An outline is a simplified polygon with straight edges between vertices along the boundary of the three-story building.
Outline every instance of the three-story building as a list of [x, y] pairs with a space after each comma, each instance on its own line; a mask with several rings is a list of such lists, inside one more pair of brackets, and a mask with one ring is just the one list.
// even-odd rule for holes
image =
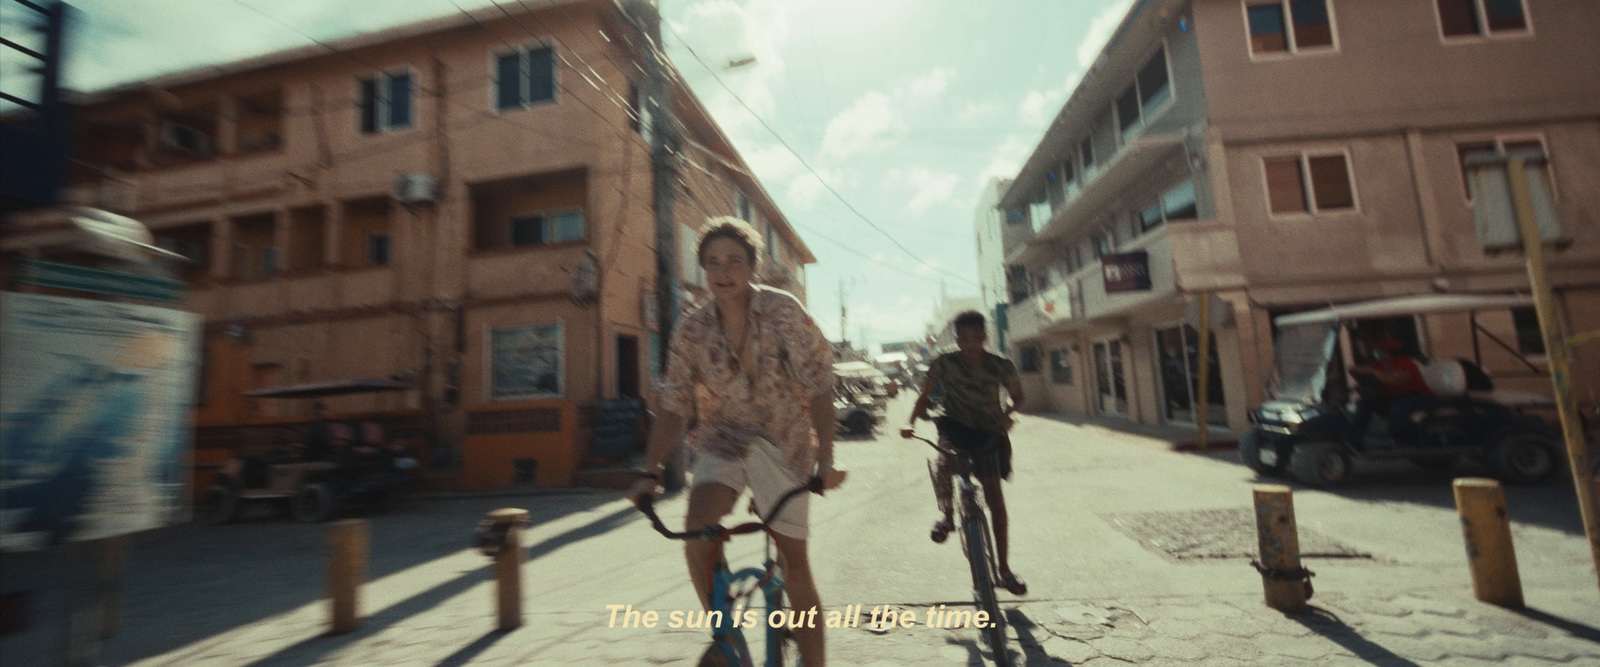
[[[1273, 316], [1343, 302], [1407, 294], [1527, 292], [1528, 278], [1520, 253], [1488, 253], [1480, 246], [1463, 156], [1478, 150], [1542, 149], [1563, 233], [1547, 259], [1567, 335], [1600, 328], [1600, 59], [1589, 54], [1600, 39], [1600, 4], [1578, 0], [1139, 0], [1134, 4], [999, 202], [1002, 223], [1021, 232], [1007, 248], [1009, 341], [1025, 373], [1032, 408], [1091, 415], [1122, 415], [1143, 423], [1195, 424], [1201, 359], [1210, 364], [1209, 422], [1241, 431], [1249, 407], [1259, 403], [1271, 364]], [[1506, 386], [1549, 394], [1536, 319], [1530, 309], [1479, 314], [1476, 324], [1505, 347], [1483, 343], [1484, 365]], [[1472, 329], [1465, 314], [1373, 322], [1429, 357], [1472, 357]], [[1600, 350], [1578, 347], [1572, 373], [1580, 399], [1600, 390]], [[1213, 294], [1213, 350], [1198, 351], [1197, 296]], [[1533, 370], [1522, 364], [1513, 352], [1534, 358]]]

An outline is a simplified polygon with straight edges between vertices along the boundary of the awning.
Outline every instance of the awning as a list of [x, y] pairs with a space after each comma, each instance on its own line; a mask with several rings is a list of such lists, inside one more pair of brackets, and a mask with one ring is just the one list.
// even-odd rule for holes
[[1274, 320], [1279, 327], [1315, 323], [1330, 323], [1343, 320], [1388, 317], [1439, 313], [1468, 312], [1477, 310], [1504, 309], [1534, 306], [1533, 297], [1525, 295], [1493, 295], [1431, 294], [1390, 298], [1339, 305], [1330, 308], [1281, 316]]
[[903, 352], [893, 352], [878, 355], [874, 361], [878, 364], [894, 364], [909, 362], [909, 356]]
[[882, 375], [880, 371], [870, 364], [866, 362], [858, 361], [844, 362], [834, 364], [835, 375], [844, 378], [857, 378], [872, 377]]
[[410, 383], [382, 378], [349, 378], [264, 388], [243, 392], [242, 396], [254, 398], [312, 398], [339, 395], [407, 390], [413, 388]]

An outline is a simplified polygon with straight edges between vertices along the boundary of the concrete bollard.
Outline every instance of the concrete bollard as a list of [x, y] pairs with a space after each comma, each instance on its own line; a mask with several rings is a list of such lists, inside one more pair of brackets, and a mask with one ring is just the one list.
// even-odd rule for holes
[[529, 522], [529, 512], [523, 509], [506, 508], [490, 511], [487, 521], [491, 533], [504, 536], [497, 548], [492, 550], [497, 586], [497, 630], [508, 631], [522, 626], [522, 593], [520, 571], [523, 556], [521, 535], [522, 527]]
[[1309, 579], [1311, 572], [1302, 568], [1301, 563], [1291, 489], [1285, 485], [1269, 484], [1253, 485], [1253, 493], [1259, 542], [1260, 560], [1253, 563], [1262, 576], [1266, 605], [1283, 612], [1302, 612], [1310, 595]]
[[1522, 608], [1524, 603], [1510, 530], [1506, 503], [1502, 486], [1499, 481], [1482, 478], [1459, 478], [1453, 482], [1455, 500], [1462, 526], [1475, 597], [1481, 601], [1509, 608]]
[[325, 544], [327, 552], [327, 570], [326, 593], [329, 600], [330, 620], [329, 634], [342, 634], [359, 629], [362, 620], [359, 611], [359, 591], [365, 580], [369, 555], [369, 526], [365, 520], [347, 519], [329, 525], [325, 533]]

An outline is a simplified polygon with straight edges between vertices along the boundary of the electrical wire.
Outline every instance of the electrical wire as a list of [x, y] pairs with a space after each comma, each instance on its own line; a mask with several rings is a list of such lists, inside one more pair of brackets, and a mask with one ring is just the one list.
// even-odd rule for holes
[[664, 20], [663, 25], [667, 27], [685, 48], [706, 70], [721, 87], [727, 92], [756, 120], [830, 193], [850, 211], [917, 262], [938, 272], [970, 285], [977, 286], [977, 283], [969, 278], [945, 270], [923, 259], [900, 242], [897, 238], [880, 227], [847, 200], [836, 190], [769, 124], [758, 114], [738, 95], [722, 79], [676, 31]]

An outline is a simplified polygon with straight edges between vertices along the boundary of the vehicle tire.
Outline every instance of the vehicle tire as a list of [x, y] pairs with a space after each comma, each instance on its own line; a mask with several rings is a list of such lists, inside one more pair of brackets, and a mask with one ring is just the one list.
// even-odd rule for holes
[[1484, 462], [1495, 474], [1511, 483], [1533, 483], [1547, 480], [1559, 470], [1556, 455], [1556, 445], [1548, 436], [1532, 431], [1516, 431], [1497, 438], [1487, 451]]
[[[1005, 620], [999, 608], [992, 568], [993, 551], [987, 520], [981, 512], [964, 513], [962, 528], [964, 545], [971, 569], [977, 610], [988, 614], [988, 627], [981, 629], [981, 637], [990, 647], [997, 665], [1011, 665], [1005, 642], [1006, 637]], [[970, 522], [967, 518], [976, 519]]]
[[298, 521], [308, 523], [316, 523], [325, 521], [331, 517], [335, 510], [335, 498], [332, 488], [326, 483], [314, 482], [305, 484], [296, 492], [290, 503], [290, 514]]
[[872, 420], [870, 416], [862, 412], [857, 412], [846, 419], [846, 428], [851, 434], [858, 435], [867, 435], [871, 433], [872, 427]]
[[1268, 465], [1261, 462], [1260, 456], [1262, 443], [1265, 439], [1258, 430], [1253, 429], [1240, 438], [1238, 445], [1238, 451], [1241, 461], [1249, 468], [1260, 475], [1277, 475], [1282, 473], [1283, 467], [1281, 463]]
[[237, 493], [232, 487], [222, 484], [213, 484], [204, 493], [196, 505], [195, 512], [195, 519], [200, 523], [207, 525], [219, 525], [232, 522], [237, 516], [241, 502]]
[[1311, 487], [1323, 487], [1336, 486], [1347, 480], [1350, 474], [1351, 460], [1341, 445], [1331, 442], [1310, 442], [1297, 445], [1291, 454], [1289, 468], [1295, 479]]
[[1407, 457], [1407, 460], [1417, 467], [1427, 470], [1436, 471], [1448, 471], [1454, 468], [1458, 461], [1459, 457], [1455, 455], [1434, 455], [1430, 456], [1415, 456]]

